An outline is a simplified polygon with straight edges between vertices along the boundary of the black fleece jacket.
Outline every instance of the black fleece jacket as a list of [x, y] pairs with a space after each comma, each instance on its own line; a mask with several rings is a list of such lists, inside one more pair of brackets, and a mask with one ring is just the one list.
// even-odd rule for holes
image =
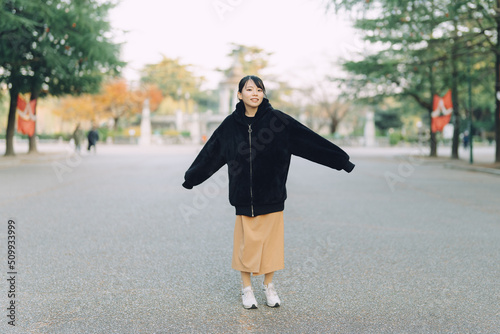
[[314, 132], [293, 118], [278, 110], [274, 109], [265, 97], [250, 125], [244, 115], [246, 106], [240, 101], [236, 106], [236, 110], [223, 121], [207, 142], [185, 174], [184, 188], [190, 189], [202, 183], [226, 164], [228, 165], [229, 183], [229, 202], [236, 207], [236, 215], [255, 216], [284, 210], [284, 202], [287, 196], [285, 186], [292, 154], [335, 169], [351, 172], [355, 165], [349, 161], [349, 156], [337, 146]]

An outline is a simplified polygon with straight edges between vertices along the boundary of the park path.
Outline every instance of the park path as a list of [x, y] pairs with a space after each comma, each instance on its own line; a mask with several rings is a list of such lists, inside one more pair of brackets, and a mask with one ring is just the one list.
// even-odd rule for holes
[[[0, 164], [1, 251], [6, 259], [7, 219], [14, 219], [18, 227], [17, 327], [13, 331], [4, 314], [0, 327], [2, 333], [285, 333], [496, 333], [500, 327], [500, 205], [500, 176], [444, 168], [442, 163], [415, 158], [413, 151], [380, 151], [352, 150], [351, 155], [356, 167], [351, 174], [334, 171], [294, 157], [288, 183], [288, 198], [285, 211], [285, 270], [277, 273], [275, 281], [284, 305], [276, 310], [264, 307], [262, 294], [257, 292], [258, 310], [243, 310], [239, 295], [239, 274], [230, 268], [234, 212], [228, 204], [224, 170], [191, 192], [181, 187], [184, 173], [200, 147], [160, 147], [146, 149], [101, 146], [96, 156], [84, 154], [80, 160], [68, 153], [53, 153], [52, 158]], [[1, 307], [7, 315], [7, 280], [2, 278]], [[260, 276], [254, 280], [254, 289], [258, 290], [261, 280]]]

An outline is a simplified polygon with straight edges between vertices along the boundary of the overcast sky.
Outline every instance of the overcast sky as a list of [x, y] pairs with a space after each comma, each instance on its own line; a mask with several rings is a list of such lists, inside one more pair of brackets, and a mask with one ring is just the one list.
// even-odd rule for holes
[[330, 64], [350, 50], [355, 50], [359, 44], [348, 19], [336, 16], [332, 13], [325, 13], [324, 0], [151, 0], [121, 0], [120, 4], [112, 10], [110, 18], [114, 28], [129, 31], [124, 35], [118, 35], [118, 41], [124, 42], [122, 59], [130, 63], [124, 75], [130, 80], [138, 79], [138, 70], [146, 64], [160, 62], [162, 54], [170, 58], [181, 58], [181, 63], [195, 65], [196, 74], [206, 76], [209, 80], [207, 87], [215, 88], [221, 77], [215, 68], [226, 68], [231, 64], [231, 60], [227, 55], [231, 50], [230, 43], [235, 43], [256, 46], [273, 53], [271, 57], [268, 72], [290, 82], [291, 86], [300, 86], [301, 80], [312, 81], [320, 80], [326, 74], [332, 72]]

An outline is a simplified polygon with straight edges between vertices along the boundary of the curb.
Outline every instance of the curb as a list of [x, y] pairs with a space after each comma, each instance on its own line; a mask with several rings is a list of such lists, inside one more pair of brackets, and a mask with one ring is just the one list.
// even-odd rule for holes
[[450, 169], [461, 170], [477, 172], [487, 173], [495, 175], [500, 175], [500, 169], [490, 168], [475, 166], [460, 165], [456, 164], [448, 163], [443, 165], [445, 166], [443, 167]]
[[[440, 157], [431, 158], [420, 156], [414, 156], [415, 158], [422, 159], [422, 163], [426, 165], [441, 165], [445, 168], [450, 169], [461, 170], [475, 172], [479, 172], [491, 174], [496, 175], [500, 175], [500, 168], [490, 167], [485, 167], [474, 165], [467, 164], [464, 160], [459, 160], [456, 162], [450, 162], [450, 158], [438, 158]], [[400, 156], [394, 156], [397, 158]]]
[[60, 160], [68, 156], [68, 154], [63, 152], [52, 152], [48, 153], [27, 154], [25, 153], [7, 157], [3, 156], [0, 157], [0, 169], [10, 168], [22, 165], [30, 164], [45, 163], [51, 163], [49, 162]]

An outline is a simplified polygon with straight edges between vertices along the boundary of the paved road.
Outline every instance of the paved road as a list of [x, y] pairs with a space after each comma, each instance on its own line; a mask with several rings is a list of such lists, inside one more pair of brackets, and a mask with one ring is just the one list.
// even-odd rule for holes
[[[224, 170], [193, 192], [181, 188], [182, 177], [197, 151], [196, 147], [153, 148], [145, 150], [101, 146], [97, 156], [85, 155], [79, 160], [69, 155], [0, 165], [0, 219], [2, 271], [0, 333], [204, 333], [500, 333], [500, 176], [446, 169], [439, 163], [428, 163], [400, 153], [370, 155], [352, 149], [356, 169], [350, 174], [327, 169], [298, 158], [293, 159], [288, 184], [289, 196], [285, 211], [285, 269], [274, 276], [283, 304], [278, 310], [261, 306], [256, 310], [243, 310], [239, 295], [239, 274], [230, 268], [234, 212], [228, 204]], [[17, 222], [18, 270], [16, 285], [16, 331], [7, 325], [6, 231], [9, 217]], [[257, 293], [258, 303], [263, 304], [263, 294]], [[261, 280], [254, 278], [254, 288], [258, 288]]]

